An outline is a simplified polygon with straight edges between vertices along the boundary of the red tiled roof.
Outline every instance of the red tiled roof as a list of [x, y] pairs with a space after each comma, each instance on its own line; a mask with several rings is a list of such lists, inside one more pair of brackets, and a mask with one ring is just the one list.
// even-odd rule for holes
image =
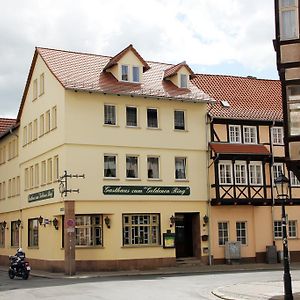
[[117, 64], [120, 59], [129, 51], [131, 50], [137, 57], [141, 62], [143, 65], [143, 70], [144, 72], [151, 68], [150, 67], [146, 62], [140, 55], [133, 46], [131, 43], [127, 48], [126, 48], [110, 59], [110, 60], [104, 68], [103, 70], [106, 70], [111, 67]]
[[11, 127], [16, 124], [16, 119], [2, 118], [0, 118], [0, 135], [5, 132]]
[[172, 66], [164, 71], [164, 77], [163, 77], [164, 79], [170, 77], [174, 75], [178, 72], [180, 68], [184, 66], [185, 67], [188, 69], [191, 75], [190, 76], [192, 79], [195, 76], [194, 73], [186, 63], [185, 61], [182, 62], [174, 66]]
[[222, 154], [251, 154], [266, 155], [270, 155], [270, 153], [267, 148], [263, 145], [255, 144], [243, 144], [223, 143], [210, 143], [210, 147], [214, 152]]
[[[272, 120], [283, 121], [282, 107], [281, 86], [280, 80], [272, 80], [258, 79], [251, 77], [241, 77], [221, 75], [214, 75], [196, 74], [195, 78], [191, 81], [195, 84], [202, 90], [217, 101], [215, 105], [209, 107], [210, 115], [219, 118], [257, 120]], [[224, 107], [221, 102], [221, 100], [225, 100], [229, 102], [230, 107]]]

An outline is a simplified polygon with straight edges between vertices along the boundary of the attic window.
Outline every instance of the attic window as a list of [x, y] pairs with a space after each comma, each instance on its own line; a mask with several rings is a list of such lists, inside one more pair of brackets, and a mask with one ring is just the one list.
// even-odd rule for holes
[[132, 77], [133, 82], [140, 82], [140, 76], [138, 75], [140, 75], [139, 71], [140, 73], [139, 67], [135, 66], [133, 66], [132, 71], [132, 75], [133, 79]]
[[230, 107], [230, 105], [227, 100], [221, 100], [221, 103], [223, 107]]
[[187, 88], [187, 75], [185, 74], [181, 74], [180, 77], [180, 87], [183, 88]]
[[129, 67], [126, 65], [122, 65], [121, 70], [122, 70], [121, 79], [124, 81], [129, 81]]

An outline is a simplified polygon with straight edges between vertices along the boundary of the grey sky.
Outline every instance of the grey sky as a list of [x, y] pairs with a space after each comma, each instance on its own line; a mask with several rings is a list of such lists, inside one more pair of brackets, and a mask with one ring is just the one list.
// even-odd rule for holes
[[107, 55], [114, 55], [127, 46], [132, 43], [145, 60], [176, 63], [186, 60], [195, 72], [202, 73], [241, 75], [242, 76], [252, 75], [261, 78], [277, 79], [274, 50], [272, 44], [274, 36], [274, 15], [273, 0], [148, 0], [47, 0], [12, 0], [1, 1], [0, 22], [0, 117], [16, 117], [33, 55], [35, 46], [39, 46]]

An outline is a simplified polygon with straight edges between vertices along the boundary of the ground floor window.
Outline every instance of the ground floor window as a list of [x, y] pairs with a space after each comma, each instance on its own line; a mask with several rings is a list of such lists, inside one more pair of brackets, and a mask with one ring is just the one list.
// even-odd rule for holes
[[281, 238], [282, 236], [282, 222], [280, 221], [274, 221], [274, 237], [277, 238]]
[[225, 245], [226, 241], [227, 243], [229, 239], [228, 226], [228, 222], [219, 222], [218, 225], [218, 244], [221, 245]]
[[78, 215], [75, 217], [76, 225], [75, 229], [76, 239], [76, 245], [79, 246], [101, 246], [103, 245], [102, 236], [102, 230], [103, 226], [102, 215]]
[[247, 230], [246, 226], [246, 222], [236, 222], [236, 233], [237, 241], [240, 241], [242, 245], [246, 245], [247, 243], [247, 234], [246, 230]]
[[14, 247], [19, 247], [19, 229], [18, 222], [16, 221], [12, 221], [11, 224], [11, 246]]
[[160, 245], [160, 221], [159, 214], [123, 214], [123, 245]]
[[[0, 247], [5, 247], [5, 229], [4, 222], [0, 223]], [[6, 223], [5, 224], [6, 226]]]
[[295, 220], [289, 220], [288, 225], [289, 225], [288, 229], [289, 237], [292, 238], [296, 238], [297, 236], [297, 221]]
[[29, 219], [28, 222], [28, 247], [38, 247], [38, 243], [39, 233], [38, 228], [39, 224], [38, 223], [38, 219]]

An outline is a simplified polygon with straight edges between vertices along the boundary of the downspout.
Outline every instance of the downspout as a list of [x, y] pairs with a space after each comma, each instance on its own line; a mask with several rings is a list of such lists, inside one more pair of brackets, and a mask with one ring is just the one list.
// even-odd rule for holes
[[274, 195], [274, 174], [273, 170], [274, 160], [273, 135], [273, 128], [275, 124], [275, 121], [273, 121], [273, 122], [270, 129], [270, 143], [271, 161], [271, 166], [270, 170], [271, 176], [271, 186], [272, 192], [271, 194], [272, 198], [271, 215], [271, 219], [272, 225], [271, 223], [272, 232], [273, 246], [275, 246], [274, 229], [274, 206], [275, 202]]

